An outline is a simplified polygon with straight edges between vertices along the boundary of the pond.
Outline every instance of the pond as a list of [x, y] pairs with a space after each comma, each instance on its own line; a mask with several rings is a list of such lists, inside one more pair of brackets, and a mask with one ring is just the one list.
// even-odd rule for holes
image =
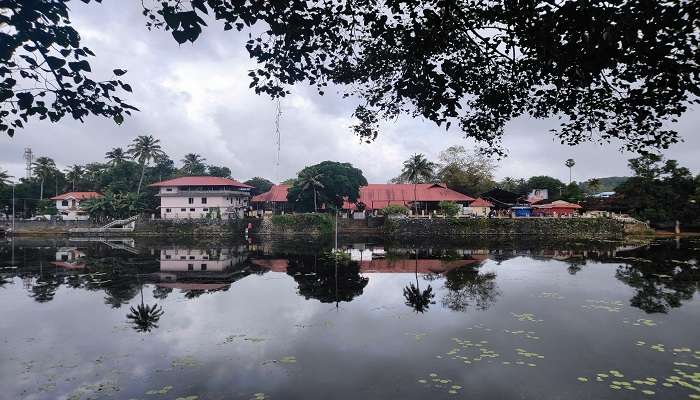
[[644, 244], [527, 242], [514, 240], [443, 243], [382, 243], [379, 239], [342, 243], [342, 253], [332, 253], [330, 243], [272, 240], [186, 242], [130, 239], [104, 241], [19, 239], [0, 243], [0, 377], [1, 397], [11, 399], [434, 399], [559, 399], [700, 398], [700, 359], [699, 240], [657, 240]]

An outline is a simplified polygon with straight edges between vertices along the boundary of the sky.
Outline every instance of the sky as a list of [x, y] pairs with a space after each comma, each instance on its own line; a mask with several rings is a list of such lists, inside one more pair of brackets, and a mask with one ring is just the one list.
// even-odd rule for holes
[[[235, 31], [224, 32], [221, 24], [211, 21], [210, 26], [194, 44], [178, 45], [166, 31], [147, 31], [138, 2], [107, 1], [102, 4], [71, 2], [71, 17], [84, 42], [98, 56], [90, 61], [95, 79], [110, 79], [114, 68], [129, 70], [122, 79], [132, 84], [133, 92], [127, 102], [141, 109], [120, 126], [105, 118], [89, 117], [82, 123], [66, 118], [55, 124], [34, 120], [12, 137], [0, 136], [0, 167], [16, 177], [24, 176], [23, 150], [31, 146], [34, 156], [51, 156], [60, 168], [104, 160], [104, 153], [115, 147], [126, 148], [134, 137], [145, 134], [154, 135], [177, 165], [186, 153], [199, 153], [210, 164], [228, 166], [234, 178], [242, 181], [259, 175], [276, 182], [292, 177], [305, 166], [328, 160], [348, 162], [361, 169], [370, 183], [383, 183], [400, 173], [402, 162], [414, 153], [422, 153], [436, 162], [440, 152], [449, 146], [462, 145], [469, 149], [474, 147], [474, 141], [464, 139], [458, 129], [445, 130], [428, 121], [406, 117], [382, 123], [378, 140], [370, 144], [360, 142], [350, 128], [355, 102], [341, 97], [333, 87], [320, 97], [311, 87], [293, 86], [291, 95], [281, 101], [279, 165], [275, 134], [276, 101], [253, 92], [247, 72], [255, 66], [243, 46], [247, 37]], [[563, 161], [574, 158], [573, 179], [581, 181], [594, 177], [629, 175], [627, 160], [636, 155], [619, 151], [619, 145], [586, 144], [573, 147], [561, 145], [548, 130], [558, 127], [556, 122], [523, 117], [508, 123], [503, 143], [509, 156], [499, 162], [495, 178], [549, 175], [567, 181], [570, 174]], [[685, 140], [666, 151], [664, 156], [677, 160], [696, 174], [700, 172], [700, 138], [696, 132], [700, 123], [700, 111], [696, 108], [688, 111], [674, 127]]]

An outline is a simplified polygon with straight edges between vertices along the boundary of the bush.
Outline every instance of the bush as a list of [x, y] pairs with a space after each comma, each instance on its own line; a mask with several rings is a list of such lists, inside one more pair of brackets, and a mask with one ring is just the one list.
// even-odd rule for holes
[[391, 205], [391, 204], [384, 207], [381, 211], [382, 215], [388, 216], [393, 215], [408, 215], [409, 211], [405, 206], [399, 205]]
[[443, 214], [449, 217], [453, 217], [457, 215], [460, 211], [462, 207], [458, 204], [454, 202], [448, 201], [441, 201], [438, 205]]

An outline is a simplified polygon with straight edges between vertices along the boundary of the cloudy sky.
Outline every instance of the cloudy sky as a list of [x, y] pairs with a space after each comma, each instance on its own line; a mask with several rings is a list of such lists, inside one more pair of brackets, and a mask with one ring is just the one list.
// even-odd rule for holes
[[[136, 135], [150, 134], [160, 139], [166, 152], [178, 163], [185, 153], [200, 153], [209, 163], [231, 167], [235, 178], [242, 180], [261, 175], [276, 182], [294, 176], [303, 166], [326, 160], [349, 162], [362, 169], [369, 182], [384, 182], [398, 174], [403, 160], [413, 153], [423, 153], [435, 160], [440, 151], [451, 145], [473, 146], [473, 142], [462, 138], [458, 130], [447, 132], [426, 121], [404, 118], [382, 124], [379, 140], [371, 144], [362, 144], [349, 128], [354, 103], [342, 99], [330, 89], [322, 98], [307, 87], [294, 87], [292, 96], [282, 100], [280, 163], [276, 164], [277, 150], [274, 137], [275, 103], [265, 96], [257, 96], [249, 87], [248, 70], [253, 67], [243, 46], [245, 37], [238, 33], [224, 32], [220, 24], [214, 23], [195, 44], [178, 45], [167, 32], [147, 30], [137, 2], [107, 1], [101, 5], [72, 2], [72, 18], [83, 38], [83, 43], [98, 55], [92, 62], [95, 78], [108, 80], [114, 67], [129, 70], [125, 77], [135, 90], [129, 102], [142, 110], [119, 127], [110, 120], [92, 117], [81, 123], [66, 119], [56, 124], [35, 121], [12, 137], [0, 137], [0, 167], [18, 177], [23, 175], [23, 149], [30, 146], [36, 156], [51, 156], [60, 167], [102, 160], [106, 151], [118, 146], [126, 147]], [[604, 147], [593, 144], [571, 147], [559, 145], [548, 130], [557, 126], [554, 122], [522, 118], [508, 124], [504, 144], [510, 155], [500, 162], [496, 177], [523, 177], [545, 174], [568, 180], [568, 170], [563, 164], [567, 158], [575, 158], [574, 179], [583, 180], [593, 177], [624, 175], [628, 173], [626, 160], [634, 155], [620, 152], [615, 145]], [[689, 111], [676, 126], [686, 140], [667, 151], [666, 156], [676, 159], [696, 173], [700, 172], [700, 139], [696, 133], [700, 122], [700, 110]]]

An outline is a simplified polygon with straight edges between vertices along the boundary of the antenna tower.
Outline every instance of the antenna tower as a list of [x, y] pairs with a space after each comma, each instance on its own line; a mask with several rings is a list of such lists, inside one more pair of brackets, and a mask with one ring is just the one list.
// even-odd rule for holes
[[23, 156], [26, 163], [26, 179], [30, 179], [32, 175], [32, 173], [33, 153], [30, 147], [28, 147], [24, 149], [24, 156]]

